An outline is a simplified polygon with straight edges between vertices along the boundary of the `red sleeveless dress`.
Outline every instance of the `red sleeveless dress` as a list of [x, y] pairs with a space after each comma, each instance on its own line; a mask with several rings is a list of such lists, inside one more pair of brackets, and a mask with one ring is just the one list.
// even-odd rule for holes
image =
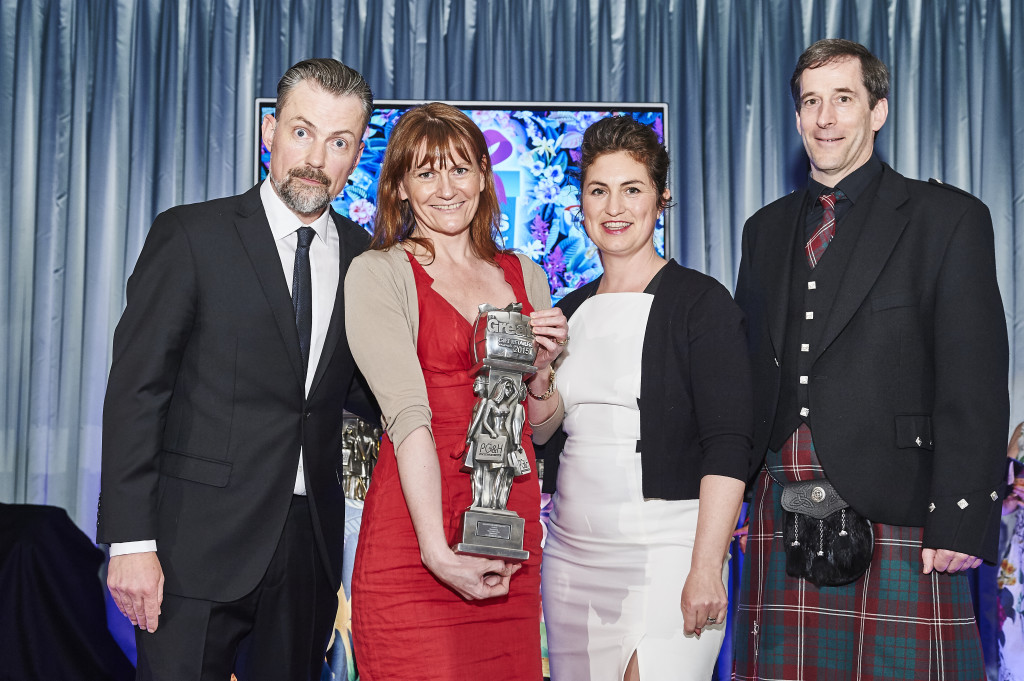
[[[434, 578], [421, 562], [417, 540], [400, 484], [393, 443], [385, 434], [365, 502], [352, 581], [354, 657], [362, 681], [389, 679], [436, 681], [490, 679], [538, 681], [541, 677], [540, 624], [540, 491], [528, 422], [522, 440], [533, 471], [514, 480], [507, 507], [525, 519], [524, 547], [531, 555], [511, 580], [507, 597], [469, 602]], [[471, 349], [472, 326], [460, 313], [431, 287], [433, 280], [413, 257], [409, 257], [416, 279], [419, 314], [417, 353], [424, 375], [432, 417], [431, 426], [440, 465], [443, 517], [449, 545], [457, 539], [462, 512], [472, 504], [471, 475], [461, 472], [464, 442], [474, 403]], [[533, 311], [526, 293], [520, 261], [513, 255], [499, 254], [497, 259], [525, 314]]]

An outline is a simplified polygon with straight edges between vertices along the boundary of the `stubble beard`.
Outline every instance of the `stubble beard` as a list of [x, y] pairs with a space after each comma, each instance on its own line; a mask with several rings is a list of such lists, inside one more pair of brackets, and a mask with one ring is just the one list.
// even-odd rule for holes
[[[288, 171], [286, 178], [280, 182], [270, 175], [271, 182], [285, 205], [294, 212], [303, 215], [319, 214], [333, 201], [334, 197], [329, 195], [328, 188], [331, 179], [322, 171], [314, 168], [293, 168]], [[315, 186], [302, 183], [299, 179], [309, 179], [321, 184]]]

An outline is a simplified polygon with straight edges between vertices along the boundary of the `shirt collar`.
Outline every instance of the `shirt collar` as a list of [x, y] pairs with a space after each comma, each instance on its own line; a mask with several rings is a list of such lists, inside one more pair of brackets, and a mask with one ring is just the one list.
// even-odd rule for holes
[[862, 197], [864, 192], [876, 177], [881, 174], [883, 167], [877, 155], [873, 153], [867, 162], [842, 179], [835, 188], [828, 187], [813, 179], [809, 179], [808, 188], [808, 200], [813, 205], [818, 203], [818, 198], [823, 194], [831, 193], [836, 190], [842, 191], [845, 198], [854, 204]]
[[[260, 186], [260, 195], [274, 239], [277, 241], [292, 234], [305, 223], [288, 208], [274, 189], [269, 177]], [[328, 221], [330, 217], [330, 208], [308, 225], [314, 229], [318, 238], [326, 243], [328, 236]]]

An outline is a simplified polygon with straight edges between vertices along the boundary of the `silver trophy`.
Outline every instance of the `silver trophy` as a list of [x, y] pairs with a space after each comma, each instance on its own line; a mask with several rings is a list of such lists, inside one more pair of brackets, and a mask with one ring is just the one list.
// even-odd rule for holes
[[522, 445], [526, 392], [522, 379], [535, 373], [536, 347], [528, 316], [521, 313], [521, 303], [513, 303], [502, 309], [486, 304], [481, 305], [474, 329], [472, 351], [475, 364], [471, 371], [476, 376], [472, 387], [477, 398], [467, 432], [465, 456], [462, 470], [472, 474], [473, 503], [462, 516], [461, 540], [453, 547], [457, 553], [522, 561], [530, 556], [523, 548], [524, 519], [506, 508], [514, 477], [530, 473], [530, 464]]
[[343, 418], [342, 451], [342, 468], [344, 493], [347, 498], [360, 501], [364, 500], [373, 470], [377, 461], [382, 429], [346, 412]]

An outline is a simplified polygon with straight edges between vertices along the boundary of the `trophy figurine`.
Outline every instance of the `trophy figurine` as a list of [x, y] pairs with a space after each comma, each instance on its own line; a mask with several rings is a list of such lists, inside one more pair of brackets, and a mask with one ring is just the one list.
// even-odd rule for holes
[[346, 414], [343, 418], [342, 451], [342, 477], [345, 496], [351, 500], [364, 501], [372, 473], [377, 460], [381, 433], [381, 429], [353, 415]]
[[506, 508], [514, 477], [530, 473], [530, 464], [522, 445], [526, 392], [523, 378], [535, 373], [536, 348], [528, 316], [521, 314], [521, 303], [513, 303], [502, 309], [488, 304], [479, 305], [479, 315], [474, 326], [472, 353], [475, 364], [471, 371], [475, 376], [473, 390], [477, 399], [467, 431], [465, 455], [462, 470], [471, 474], [473, 501], [462, 517], [461, 540], [453, 547], [457, 553], [522, 561], [530, 556], [523, 548], [524, 519]]

